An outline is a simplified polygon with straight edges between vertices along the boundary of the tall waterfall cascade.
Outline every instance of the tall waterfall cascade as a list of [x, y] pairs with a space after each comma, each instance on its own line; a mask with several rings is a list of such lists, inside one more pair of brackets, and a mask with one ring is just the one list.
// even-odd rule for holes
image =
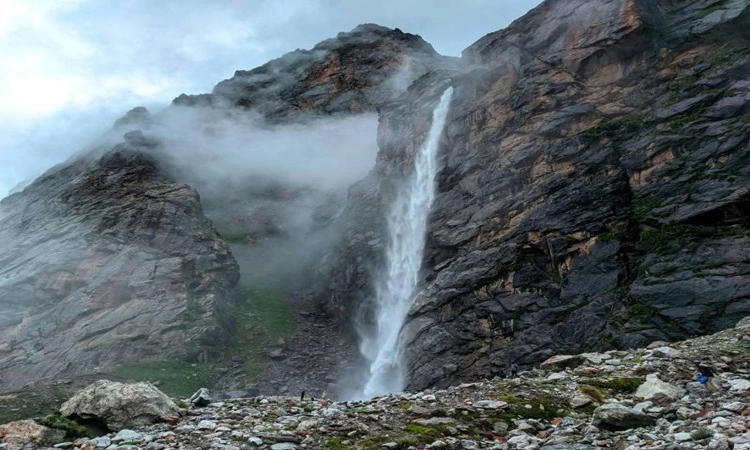
[[418, 291], [418, 278], [425, 246], [428, 216], [435, 196], [435, 181], [438, 168], [437, 154], [441, 135], [447, 118], [453, 90], [449, 87], [443, 94], [433, 114], [431, 127], [427, 138], [415, 159], [414, 171], [399, 191], [387, 217], [389, 244], [386, 255], [387, 271], [376, 289], [375, 331], [367, 336], [362, 336], [360, 350], [370, 365], [368, 377], [361, 394], [365, 398], [401, 391], [405, 388], [407, 381], [403, 358], [404, 353], [402, 331], [410, 308]]

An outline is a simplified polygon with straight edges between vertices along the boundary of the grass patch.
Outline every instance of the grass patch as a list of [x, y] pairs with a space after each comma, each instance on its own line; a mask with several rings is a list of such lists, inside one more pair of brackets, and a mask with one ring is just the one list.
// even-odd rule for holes
[[580, 388], [581, 392], [599, 404], [604, 403], [605, 399], [605, 394], [601, 390], [596, 387], [588, 385], [582, 385]]
[[210, 385], [215, 378], [214, 366], [206, 364], [194, 364], [176, 361], [155, 361], [117, 366], [111, 373], [116, 376], [135, 381], [141, 381], [158, 382], [158, 388], [170, 396], [179, 397], [191, 395], [200, 388]]
[[67, 392], [56, 386], [38, 386], [31, 388], [22, 390], [17, 392], [0, 394], [0, 424], [35, 417], [40, 417], [55, 413], [59, 408], [63, 402], [70, 398], [73, 392]]
[[615, 394], [633, 394], [637, 389], [645, 380], [641, 378], [631, 377], [622, 377], [620, 378], [615, 378], [608, 380], [587, 380], [587, 384], [593, 387], [604, 389]]
[[501, 412], [498, 418], [509, 422], [515, 419], [525, 419], [548, 420], [568, 415], [570, 413], [568, 404], [566, 400], [547, 393], [543, 393], [527, 396], [519, 396], [507, 394], [502, 394], [497, 398], [509, 404], [507, 408]]
[[36, 421], [41, 425], [51, 428], [65, 431], [65, 438], [71, 440], [88, 435], [86, 428], [58, 413], [54, 413], [37, 420]]
[[443, 434], [439, 429], [413, 423], [405, 425], [404, 429], [406, 432], [413, 436], [420, 442], [417, 443], [427, 444], [431, 443], [440, 438]]
[[633, 211], [635, 216], [637, 220], [642, 220], [651, 216], [653, 210], [661, 206], [661, 203], [657, 201], [652, 197], [639, 197], [634, 199], [632, 203], [633, 207]]
[[645, 127], [649, 122], [646, 117], [646, 114], [642, 112], [634, 112], [612, 119], [605, 119], [597, 125], [589, 129], [582, 132], [580, 136], [588, 140], [596, 140], [606, 138], [611, 139], [622, 133], [631, 133], [639, 130]]
[[731, 227], [714, 227], [698, 226], [677, 224], [663, 226], [659, 228], [654, 228], [646, 229], [640, 232], [638, 247], [643, 251], [661, 254], [674, 254], [684, 249], [690, 252], [696, 251], [702, 240], [736, 235], [738, 230]]
[[657, 310], [649, 306], [642, 303], [633, 303], [626, 306], [627, 311], [629, 317], [634, 319], [642, 323], [649, 323], [650, 321], [657, 312]]
[[321, 446], [319, 450], [348, 450], [352, 448], [350, 440], [337, 437], [327, 439]]
[[287, 300], [287, 296], [282, 290], [266, 287], [255, 289], [245, 287], [240, 291], [241, 298], [236, 309], [237, 325], [236, 345], [228, 351], [230, 358], [243, 360], [243, 373], [248, 382], [258, 381], [262, 376], [268, 363], [268, 354], [270, 349], [279, 338], [287, 337], [294, 333], [295, 327], [292, 308]]

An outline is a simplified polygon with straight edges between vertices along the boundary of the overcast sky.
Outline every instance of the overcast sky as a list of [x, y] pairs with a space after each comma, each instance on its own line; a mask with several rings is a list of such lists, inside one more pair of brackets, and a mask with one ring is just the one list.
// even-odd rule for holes
[[132, 107], [143, 105], [155, 110], [163, 107], [179, 94], [209, 92], [218, 81], [230, 77], [236, 69], [250, 69], [296, 48], [309, 48], [318, 42], [362, 23], [371, 22], [419, 34], [443, 54], [455, 55], [483, 35], [502, 28], [538, 4], [539, 0], [144, 0], [0, 0], [0, 54], [4, 58], [0, 70], [0, 199], [17, 183], [37, 176], [47, 168], [65, 159]]

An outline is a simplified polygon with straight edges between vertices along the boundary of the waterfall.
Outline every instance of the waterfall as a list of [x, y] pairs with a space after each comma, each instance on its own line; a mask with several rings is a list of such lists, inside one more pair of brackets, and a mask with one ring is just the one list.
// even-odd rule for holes
[[401, 333], [410, 308], [417, 293], [418, 278], [424, 251], [428, 215], [435, 196], [435, 180], [437, 172], [437, 151], [451, 101], [452, 90], [450, 86], [442, 95], [439, 103], [433, 112], [432, 123], [427, 139], [416, 156], [414, 171], [398, 194], [387, 216], [389, 243], [386, 255], [387, 269], [383, 280], [376, 288], [375, 332], [362, 338], [361, 350], [370, 365], [368, 378], [361, 394], [365, 398], [404, 390], [406, 383], [406, 372], [403, 366], [403, 345]]

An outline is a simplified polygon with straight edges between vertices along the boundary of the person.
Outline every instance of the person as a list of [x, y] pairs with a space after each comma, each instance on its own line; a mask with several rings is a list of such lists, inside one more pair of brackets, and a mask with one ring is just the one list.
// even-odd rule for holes
[[721, 389], [721, 387], [715, 379], [714, 371], [710, 366], [702, 365], [700, 361], [696, 360], [695, 359], [694, 363], [700, 374], [697, 381], [705, 386], [709, 390], [716, 391]]

